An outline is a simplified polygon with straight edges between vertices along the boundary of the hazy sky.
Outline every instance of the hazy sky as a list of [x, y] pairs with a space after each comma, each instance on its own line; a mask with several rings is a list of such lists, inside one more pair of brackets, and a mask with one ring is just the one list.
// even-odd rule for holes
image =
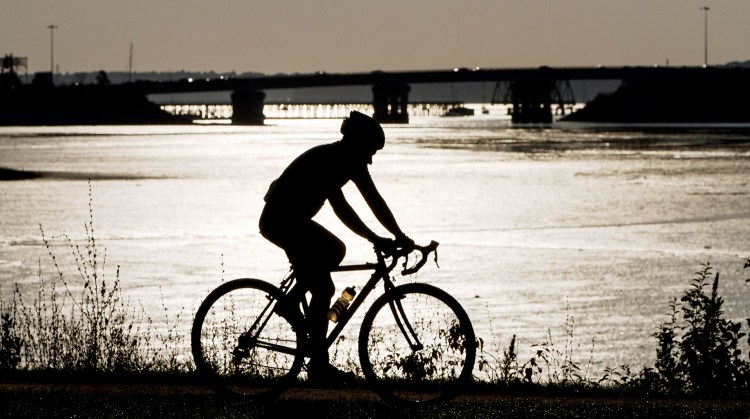
[[704, 12], [699, 8], [708, 5], [709, 63], [750, 60], [750, 0], [265, 0], [0, 0], [0, 53], [28, 57], [29, 73], [50, 70], [50, 30], [46, 27], [54, 23], [54, 61], [60, 72], [95, 71], [127, 71], [131, 41], [133, 43], [135, 71], [255, 71], [269, 74], [313, 71], [346, 72], [381, 70], [444, 69], [456, 67], [516, 67], [598, 65], [662, 65], [702, 65], [704, 53]]

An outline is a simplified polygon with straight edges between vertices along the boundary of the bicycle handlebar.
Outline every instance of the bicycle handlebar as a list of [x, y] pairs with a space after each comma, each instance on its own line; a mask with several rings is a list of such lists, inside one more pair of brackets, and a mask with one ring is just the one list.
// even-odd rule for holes
[[[415, 245], [398, 249], [395, 250], [391, 256], [394, 258], [394, 266], [398, 258], [404, 257], [403, 269], [400, 273], [405, 276], [413, 274], [419, 271], [425, 264], [430, 253], [434, 253], [434, 259], [437, 266], [437, 248], [439, 243], [433, 240], [430, 244], [425, 246]], [[408, 268], [408, 256], [415, 251], [419, 252], [420, 257], [413, 267]]]
[[437, 266], [437, 248], [439, 243], [433, 240], [429, 245], [425, 246], [421, 246], [415, 245], [413, 250], [420, 252], [421, 257], [413, 267], [409, 268], [406, 267], [408, 262], [408, 255], [405, 256], [404, 267], [402, 271], [402, 275], [410, 275], [415, 273], [421, 269], [425, 264], [430, 253], [434, 252], [434, 259]]

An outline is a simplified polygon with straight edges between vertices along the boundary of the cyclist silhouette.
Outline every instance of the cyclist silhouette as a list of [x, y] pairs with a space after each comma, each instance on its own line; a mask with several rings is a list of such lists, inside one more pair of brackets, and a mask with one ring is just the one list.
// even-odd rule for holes
[[[402, 232], [392, 212], [374, 184], [367, 167], [378, 150], [383, 148], [385, 141], [384, 131], [377, 121], [354, 110], [342, 123], [340, 131], [343, 136], [339, 141], [314, 147], [297, 157], [270, 186], [264, 198], [266, 203], [259, 221], [260, 232], [268, 240], [284, 250], [297, 275], [297, 283], [289, 292], [289, 300], [296, 303], [292, 306], [276, 306], [279, 314], [297, 323], [302, 320], [299, 303], [308, 291], [311, 295], [308, 316], [306, 320], [311, 348], [308, 376], [311, 381], [321, 383], [344, 383], [352, 378], [354, 374], [342, 372], [330, 364], [325, 342], [328, 325], [327, 312], [336, 289], [331, 277], [331, 270], [340, 264], [344, 258], [346, 249], [342, 241], [318, 223], [312, 220], [327, 200], [339, 219], [356, 234], [370, 241], [377, 248], [386, 249], [393, 246], [410, 246], [415, 243]], [[394, 235], [395, 240], [379, 236], [366, 225], [346, 200], [341, 188], [350, 181], [354, 183], [377, 219], [387, 231]]]

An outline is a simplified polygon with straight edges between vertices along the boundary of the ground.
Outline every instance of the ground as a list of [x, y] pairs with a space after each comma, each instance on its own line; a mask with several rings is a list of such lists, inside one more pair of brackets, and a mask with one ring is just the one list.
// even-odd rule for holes
[[482, 394], [466, 394], [449, 403], [440, 406], [411, 409], [385, 404], [367, 388], [332, 389], [314, 388], [296, 388], [289, 391], [278, 401], [265, 405], [256, 405], [216, 395], [210, 388], [195, 384], [157, 383], [109, 383], [105, 384], [57, 381], [45, 382], [6, 380], [0, 379], [0, 398], [3, 402], [2, 417], [196, 417], [204, 418], [241, 417], [298, 417], [302, 415], [307, 418], [439, 417], [446, 418], [510, 418], [611, 417], [750, 418], [750, 401], [726, 400], [705, 401], [661, 398], [529, 395], [517, 394], [512, 395], [489, 392]]

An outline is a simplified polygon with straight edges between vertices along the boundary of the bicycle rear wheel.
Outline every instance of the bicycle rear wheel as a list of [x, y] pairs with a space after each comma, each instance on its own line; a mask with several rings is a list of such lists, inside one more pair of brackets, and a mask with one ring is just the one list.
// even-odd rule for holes
[[289, 387], [300, 371], [304, 361], [301, 345], [304, 341], [300, 326], [296, 332], [287, 320], [273, 312], [274, 303], [285, 296], [277, 287], [263, 281], [245, 278], [227, 282], [211, 292], [200, 306], [196, 314], [191, 335], [192, 351], [197, 371], [209, 380], [218, 391], [226, 394], [242, 396], [249, 400], [260, 401], [277, 397]]
[[386, 401], [429, 404], [446, 401], [455, 397], [463, 385], [470, 381], [476, 354], [476, 343], [474, 331], [468, 315], [458, 302], [446, 292], [431, 285], [415, 283], [399, 286], [379, 297], [365, 315], [359, 337], [359, 355], [364, 375], [377, 393]]

